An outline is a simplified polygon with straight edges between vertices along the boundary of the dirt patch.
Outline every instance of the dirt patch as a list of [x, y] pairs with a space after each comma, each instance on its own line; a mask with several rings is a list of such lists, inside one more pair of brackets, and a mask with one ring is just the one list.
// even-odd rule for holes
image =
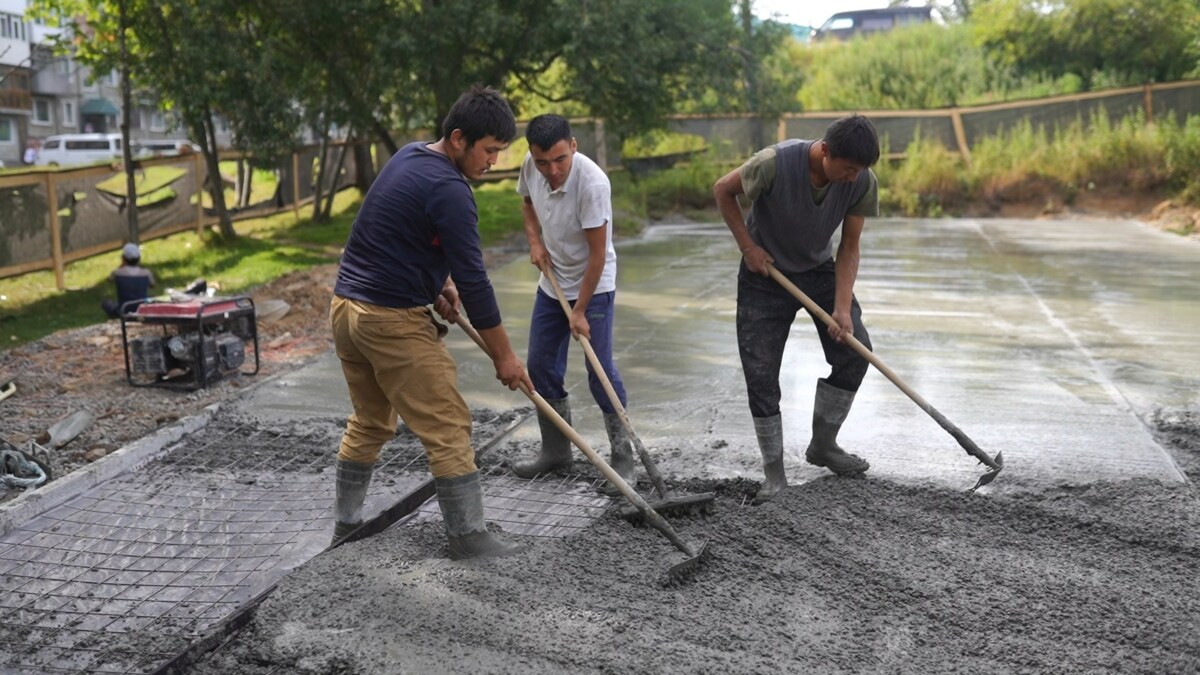
[[436, 524], [402, 527], [317, 557], [283, 581], [233, 642], [193, 669], [197, 673], [458, 672], [528, 673], [624, 672], [1101, 672], [1192, 672], [1200, 667], [1200, 632], [1194, 629], [1200, 606], [1200, 504], [1190, 486], [1141, 481], [1060, 487], [1035, 493], [989, 497], [878, 480], [827, 478], [787, 489], [778, 501], [759, 507], [741, 506], [736, 485], [723, 493], [709, 518], [675, 522], [684, 539], [711, 541], [712, 559], [684, 585], [663, 585], [663, 570], [678, 556], [655, 531], [607, 518], [571, 539], [534, 539], [530, 550], [514, 558], [458, 563], [441, 558], [444, 536]]
[[[247, 385], [302, 366], [331, 346], [327, 312], [337, 266], [328, 265], [284, 276], [250, 293], [257, 302], [275, 298], [289, 303], [288, 313], [275, 322], [259, 321], [260, 372], [255, 376], [236, 376], [191, 393], [153, 387], [131, 387], [126, 380], [120, 323], [115, 321], [60, 333], [0, 354], [0, 381], [15, 381], [16, 393], [0, 403], [0, 414], [5, 420], [3, 438], [24, 449], [30, 440], [48, 442], [47, 430], [55, 423], [80, 410], [90, 413], [94, 421], [77, 437], [51, 453], [53, 476], [62, 476], [179, 419], [199, 413], [205, 406], [237, 396]], [[16, 496], [11, 493], [0, 496], [0, 500]]]
[[[0, 352], [0, 382], [15, 381], [17, 393], [0, 402], [0, 438], [25, 450], [30, 440], [47, 444], [49, 427], [78, 411], [87, 411], [94, 421], [79, 436], [49, 454], [53, 476], [60, 477], [81, 468], [130, 443], [180, 419], [197, 414], [208, 405], [239, 396], [247, 386], [306, 365], [332, 346], [328, 309], [337, 270], [336, 265], [326, 265], [287, 275], [248, 293], [259, 305], [270, 299], [286, 301], [290, 309], [278, 321], [259, 321], [260, 372], [256, 375], [227, 378], [198, 391], [184, 392], [161, 388], [130, 386], [126, 380], [120, 322], [112, 321], [80, 329], [65, 331], [17, 348]], [[524, 252], [515, 241], [506, 241], [485, 251], [489, 265], [499, 265]], [[0, 488], [0, 503], [18, 496], [21, 490]]]

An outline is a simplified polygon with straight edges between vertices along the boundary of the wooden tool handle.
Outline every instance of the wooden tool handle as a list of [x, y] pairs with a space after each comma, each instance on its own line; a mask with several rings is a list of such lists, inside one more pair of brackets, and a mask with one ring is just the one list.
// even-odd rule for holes
[[[584, 454], [588, 459], [611, 483], [615, 485], [625, 498], [639, 510], [647, 521], [666, 536], [677, 549], [690, 556], [695, 555], [692, 550], [663, 518], [614, 471], [541, 395], [521, 383], [519, 388], [535, 405], [540, 412], [554, 423]], [[491, 353], [483, 339], [460, 312], [455, 321], [490, 358]]]
[[[610, 380], [588, 338], [581, 335], [574, 335], [575, 339], [582, 345], [587, 358], [621, 421], [628, 431], [641, 461], [660, 499], [665, 499], [667, 495], [665, 482], [636, 431]], [[553, 272], [552, 266], [541, 268], [542, 273], [550, 280], [560, 304], [569, 321], [572, 313], [572, 309]]]

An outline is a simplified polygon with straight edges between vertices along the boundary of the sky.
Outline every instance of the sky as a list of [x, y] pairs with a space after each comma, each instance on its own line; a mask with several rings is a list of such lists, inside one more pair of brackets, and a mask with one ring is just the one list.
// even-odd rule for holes
[[762, 18], [775, 18], [784, 22], [815, 27], [820, 26], [833, 14], [841, 11], [884, 8], [888, 6], [887, 0], [836, 0], [832, 2], [815, 2], [808, 0], [754, 0], [754, 13]]

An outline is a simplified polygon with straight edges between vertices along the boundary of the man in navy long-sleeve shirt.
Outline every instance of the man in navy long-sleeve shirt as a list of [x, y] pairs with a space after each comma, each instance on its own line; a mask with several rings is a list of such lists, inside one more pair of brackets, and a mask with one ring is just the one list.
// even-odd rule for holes
[[365, 197], [344, 250], [331, 305], [332, 334], [354, 407], [339, 448], [334, 543], [343, 539], [362, 523], [362, 505], [382, 444], [394, 437], [397, 414], [422, 442], [428, 456], [450, 544], [450, 555], [455, 558], [506, 555], [520, 549], [489, 534], [484, 523], [479, 473], [470, 444], [471, 415], [456, 385], [456, 365], [442, 341], [446, 328], [434, 320], [429, 304], [447, 321], [454, 321], [462, 305], [493, 355], [497, 378], [512, 389], [532, 384], [510, 344], [483, 261], [475, 200], [467, 178], [482, 177], [516, 134], [515, 119], [505, 100], [491, 88], [474, 87], [459, 98], [446, 117], [439, 142], [408, 144], [387, 163]]

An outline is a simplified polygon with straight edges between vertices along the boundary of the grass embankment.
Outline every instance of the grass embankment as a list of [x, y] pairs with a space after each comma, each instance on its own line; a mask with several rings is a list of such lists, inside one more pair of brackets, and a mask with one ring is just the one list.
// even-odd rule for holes
[[882, 207], [892, 215], [929, 216], [954, 215], [972, 203], [994, 205], [1017, 202], [1071, 205], [1082, 193], [1105, 190], [1119, 194], [1138, 193], [1168, 195], [1194, 204], [1200, 197], [1200, 118], [1193, 115], [1182, 124], [1170, 118], [1148, 125], [1140, 114], [1127, 117], [1115, 123], [1102, 113], [1085, 122], [1080, 119], [1065, 128], [1047, 129], [1027, 122], [999, 135], [985, 139], [972, 148], [970, 163], [938, 143], [918, 138], [906, 148], [904, 161], [878, 167]]

